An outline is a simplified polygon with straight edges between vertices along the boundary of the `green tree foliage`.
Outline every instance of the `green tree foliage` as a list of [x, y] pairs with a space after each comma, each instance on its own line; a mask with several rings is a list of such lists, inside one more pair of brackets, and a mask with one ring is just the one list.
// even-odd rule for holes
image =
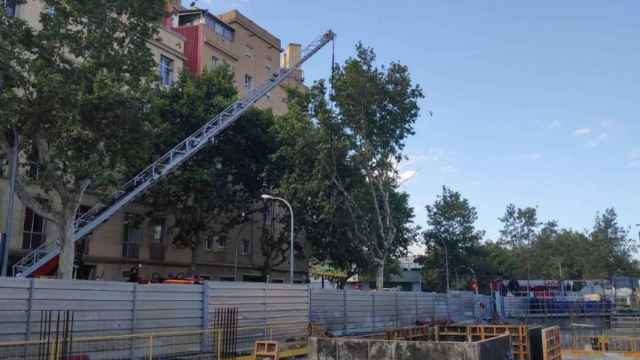
[[[628, 237], [626, 230], [618, 224], [617, 215], [614, 209], [608, 209], [596, 216], [593, 231], [583, 232], [561, 228], [556, 221], [550, 221], [542, 225], [535, 235], [530, 247], [505, 245], [504, 242], [488, 242], [480, 245], [473, 250], [470, 262], [474, 264], [482, 290], [488, 289], [488, 283], [493, 279], [525, 279], [528, 275], [532, 279], [575, 279], [579, 280], [594, 279], [610, 279], [616, 275], [633, 276], [640, 276], [640, 267], [638, 261], [633, 259], [636, 249], [635, 241]], [[528, 221], [531, 225], [537, 221]]]
[[604, 274], [609, 278], [617, 274], [630, 271], [630, 262], [631, 256], [636, 252], [637, 247], [634, 241], [628, 238], [626, 230], [618, 224], [617, 213], [613, 208], [608, 208], [603, 213], [596, 216], [594, 227], [591, 233], [592, 251], [597, 252], [601, 260], [595, 264], [596, 268], [599, 273]]
[[[335, 140], [340, 142], [341, 160], [332, 160], [333, 166], [346, 165], [350, 170], [345, 173], [334, 171], [330, 174], [331, 181], [346, 208], [352, 226], [349, 237], [358, 239], [357, 244], [362, 244], [376, 265], [376, 287], [382, 289], [384, 281], [384, 268], [386, 260], [398, 248], [399, 230], [394, 212], [393, 204], [397, 191], [397, 172], [394, 165], [402, 159], [402, 153], [407, 137], [414, 134], [413, 127], [419, 112], [418, 102], [423, 96], [420, 87], [413, 84], [407, 67], [393, 62], [386, 68], [376, 67], [374, 51], [358, 43], [356, 56], [346, 60], [345, 65], [335, 67], [332, 85], [334, 91], [331, 97], [337, 107], [329, 131], [335, 131]], [[352, 176], [359, 173], [363, 176]]]
[[[74, 250], [72, 240], [74, 218], [87, 190], [102, 192], [109, 190], [134, 168], [142, 166], [140, 154], [147, 152], [145, 138], [150, 126], [145, 109], [155, 65], [147, 43], [155, 36], [164, 4], [163, 0], [135, 1], [103, 0], [97, 1], [63, 0], [44, 0], [45, 5], [51, 12], [44, 11], [40, 17], [41, 29], [33, 29], [19, 19], [7, 19], [5, 15], [0, 16], [0, 63], [4, 85], [1, 92], [2, 108], [0, 144], [5, 154], [11, 151], [8, 146], [10, 140], [4, 134], [14, 127], [22, 137], [21, 152], [30, 160], [37, 162], [39, 175], [33, 179], [19, 176], [17, 189], [20, 200], [53, 223], [60, 235], [61, 251], [59, 277], [69, 279], [72, 275]], [[39, 197], [46, 197], [49, 201], [38, 201]], [[37, 186], [27, 188], [28, 183]]]
[[451, 273], [455, 278], [455, 287], [461, 287], [460, 274], [469, 274], [473, 272], [469, 268], [474, 266], [470, 261], [474, 250], [479, 244], [485, 233], [474, 228], [478, 217], [476, 209], [458, 192], [443, 186], [442, 191], [433, 205], [426, 205], [428, 226], [423, 234], [428, 256], [425, 263], [426, 275], [426, 285], [432, 288], [446, 289], [450, 283]]
[[530, 246], [535, 239], [537, 234], [537, 230], [540, 225], [537, 218], [537, 209], [532, 207], [518, 208], [513, 204], [509, 204], [506, 208], [504, 216], [498, 219], [503, 223], [503, 228], [500, 232], [501, 236], [500, 240], [502, 244], [514, 247], [519, 247]]
[[[305, 93], [291, 92], [289, 100], [289, 113], [276, 120], [279, 148], [273, 159], [278, 173], [282, 175], [278, 183], [272, 189], [275, 193], [289, 199], [296, 212], [296, 231], [304, 233], [305, 239], [311, 246], [315, 260], [341, 269], [350, 276], [354, 274], [369, 275], [373, 270], [374, 278], [378, 267], [371, 255], [371, 239], [358, 233], [364, 225], [358, 221], [372, 221], [351, 212], [353, 203], [346, 204], [346, 198], [362, 200], [357, 206], [371, 206], [371, 194], [360, 165], [356, 163], [348, 130], [339, 123], [337, 113], [328, 105], [325, 84], [321, 80]], [[395, 186], [388, 188], [388, 209], [392, 215], [391, 224], [397, 228], [395, 236], [387, 246], [388, 258], [402, 255], [410, 242], [414, 241], [416, 234], [412, 222], [413, 210], [408, 203], [408, 194], [401, 192]], [[335, 181], [338, 176], [341, 182]]]
[[[169, 225], [169, 232], [176, 246], [193, 249], [192, 258], [194, 268], [198, 258], [196, 251], [207, 238], [223, 243], [227, 241], [231, 229], [240, 224], [258, 220], [266, 231], [265, 216], [252, 216], [256, 213], [264, 213], [267, 207], [257, 205], [261, 194], [267, 185], [274, 181], [272, 156], [277, 150], [277, 138], [272, 131], [274, 120], [271, 112], [253, 109], [246, 113], [232, 126], [217, 137], [215, 142], [202, 150], [178, 169], [175, 175], [167, 178], [154, 189], [151, 199], [156, 216], [164, 213], [172, 216], [173, 223]], [[159, 94], [156, 105], [158, 118], [161, 125], [158, 130], [160, 141], [156, 146], [157, 156], [189, 135], [230, 104], [237, 95], [233, 83], [233, 75], [228, 67], [218, 67], [212, 71], [206, 71], [198, 78], [184, 72], [175, 85]], [[263, 231], [268, 236], [273, 232]]]

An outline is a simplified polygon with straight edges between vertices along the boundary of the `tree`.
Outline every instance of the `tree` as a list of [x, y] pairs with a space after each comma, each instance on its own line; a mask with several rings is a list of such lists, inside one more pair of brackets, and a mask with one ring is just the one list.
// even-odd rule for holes
[[[526, 269], [526, 278], [528, 282], [531, 277], [531, 268], [530, 264], [532, 255], [531, 249], [537, 235], [537, 230], [540, 225], [537, 218], [537, 209], [532, 207], [518, 208], [513, 204], [509, 204], [506, 208], [505, 215], [499, 219], [503, 224], [503, 228], [500, 232], [501, 236], [500, 242], [515, 249], [517, 254], [521, 255], [525, 259]], [[530, 288], [529, 282], [526, 288]]]
[[[339, 133], [339, 139], [345, 143], [344, 163], [351, 169], [346, 175], [335, 170], [331, 175], [331, 180], [345, 205], [353, 226], [348, 236], [359, 239], [358, 243], [364, 244], [370, 256], [376, 264], [376, 287], [382, 289], [384, 281], [384, 267], [387, 258], [396, 248], [399, 230], [395, 221], [392, 203], [397, 187], [395, 164], [401, 160], [406, 138], [414, 133], [413, 126], [419, 114], [418, 102], [423, 96], [420, 87], [413, 84], [407, 67], [393, 62], [386, 68], [377, 68], [375, 64], [375, 52], [358, 43], [356, 56], [348, 59], [343, 66], [335, 66], [332, 85], [334, 91], [331, 97], [336, 106], [335, 122], [331, 128]], [[355, 178], [352, 172], [363, 175]]]
[[537, 230], [540, 225], [537, 218], [537, 209], [532, 207], [518, 208], [513, 204], [509, 204], [506, 208], [504, 216], [498, 219], [503, 223], [503, 228], [500, 232], [501, 236], [500, 240], [502, 244], [510, 246], [515, 248], [518, 247], [530, 246], [535, 239], [537, 232]]
[[[87, 190], [102, 193], [110, 189], [134, 168], [141, 167], [141, 154], [146, 152], [144, 139], [151, 127], [145, 111], [155, 64], [147, 44], [156, 34], [158, 24], [163, 14], [163, 0], [141, 2], [106, 0], [88, 2], [80, 1], [44, 0], [45, 6], [53, 11], [41, 13], [42, 28], [36, 31], [18, 19], [7, 20], [4, 15], [0, 21], [0, 34], [11, 34], [2, 38], [0, 52], [4, 84], [1, 100], [13, 102], [11, 112], [2, 112], [0, 144], [4, 153], [8, 155], [10, 140], [4, 134], [15, 127], [23, 138], [20, 150], [27, 158], [37, 162], [38, 177], [29, 178], [21, 174], [17, 182], [17, 193], [23, 203], [53, 223], [60, 235], [59, 242], [61, 249], [58, 276], [69, 280], [72, 276], [74, 250], [73, 243], [74, 219]], [[12, 48], [13, 43], [24, 45]], [[26, 184], [36, 185], [35, 190]]]
[[627, 232], [623, 227], [618, 224], [616, 211], [612, 208], [608, 208], [603, 213], [596, 216], [594, 227], [591, 233], [591, 241], [593, 248], [593, 253], [599, 254], [600, 261], [594, 264], [602, 275], [606, 275], [609, 279], [615, 275], [631, 270], [631, 257], [637, 251], [637, 247], [634, 241], [627, 236]]
[[[427, 205], [428, 226], [423, 235], [429, 258], [426, 262], [443, 268], [445, 277], [445, 289], [450, 290], [450, 271], [453, 270], [457, 274], [460, 269], [464, 270], [471, 265], [466, 259], [471, 255], [473, 249], [479, 245], [480, 241], [484, 235], [483, 231], [476, 230], [475, 226], [478, 216], [475, 207], [471, 206], [468, 200], [462, 197], [460, 193], [443, 186], [442, 191], [433, 205]], [[429, 278], [433, 282], [439, 276], [432, 274]]]
[[[214, 238], [221, 243], [225, 242], [231, 229], [238, 225], [255, 220], [253, 214], [266, 211], [264, 206], [257, 205], [266, 183], [270, 182], [269, 169], [272, 165], [270, 157], [276, 150], [277, 144], [272, 129], [274, 122], [271, 112], [251, 109], [228, 129], [217, 137], [215, 142], [202, 150], [177, 170], [175, 175], [167, 178], [156, 188], [150, 197], [154, 214], [171, 214], [174, 222], [168, 227], [175, 246], [192, 249], [192, 271], [196, 268], [197, 254], [196, 250], [206, 238]], [[233, 74], [227, 66], [220, 66], [197, 77], [184, 72], [173, 87], [159, 92], [156, 104], [157, 115], [161, 125], [156, 146], [157, 156], [186, 137], [230, 104], [237, 96], [233, 81]]]

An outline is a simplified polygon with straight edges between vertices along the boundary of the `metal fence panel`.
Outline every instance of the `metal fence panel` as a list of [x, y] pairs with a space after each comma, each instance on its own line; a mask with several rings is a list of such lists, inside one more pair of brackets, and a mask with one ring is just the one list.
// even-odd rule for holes
[[418, 292], [389, 292], [324, 289], [310, 288], [311, 298], [310, 321], [335, 335], [351, 335], [367, 333], [377, 333], [393, 328], [412, 326], [418, 322], [442, 320], [454, 320], [464, 322], [474, 322], [479, 314], [476, 310], [480, 301], [488, 301], [489, 297], [474, 294], [470, 292], [458, 292], [447, 295], [441, 294]]

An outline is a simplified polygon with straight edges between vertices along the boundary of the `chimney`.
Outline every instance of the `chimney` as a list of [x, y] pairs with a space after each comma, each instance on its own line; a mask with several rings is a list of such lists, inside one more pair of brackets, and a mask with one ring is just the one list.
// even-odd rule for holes
[[284, 58], [285, 62], [284, 67], [289, 68], [295, 66], [295, 64], [299, 62], [301, 58], [301, 44], [289, 43], [287, 51]]

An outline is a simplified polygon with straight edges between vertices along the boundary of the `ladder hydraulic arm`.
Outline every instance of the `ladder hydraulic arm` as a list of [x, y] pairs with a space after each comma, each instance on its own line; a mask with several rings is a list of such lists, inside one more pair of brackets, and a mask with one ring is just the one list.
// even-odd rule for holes
[[[290, 76], [297, 69], [324, 46], [335, 38], [335, 34], [329, 30], [303, 49], [300, 60], [288, 68], [280, 69], [274, 76], [250, 91], [245, 96], [228, 107], [127, 182], [117, 191], [112, 195], [111, 200], [108, 204], [98, 204], [79, 217], [75, 223], [74, 242], [86, 236], [120, 210], [146, 191], [160, 179], [174, 170], [200, 150], [215, 139], [217, 135], [233, 124], [240, 116], [260, 99]], [[54, 261], [60, 252], [60, 246], [53, 240], [43, 244], [32, 251], [13, 266], [14, 276], [27, 277]]]

